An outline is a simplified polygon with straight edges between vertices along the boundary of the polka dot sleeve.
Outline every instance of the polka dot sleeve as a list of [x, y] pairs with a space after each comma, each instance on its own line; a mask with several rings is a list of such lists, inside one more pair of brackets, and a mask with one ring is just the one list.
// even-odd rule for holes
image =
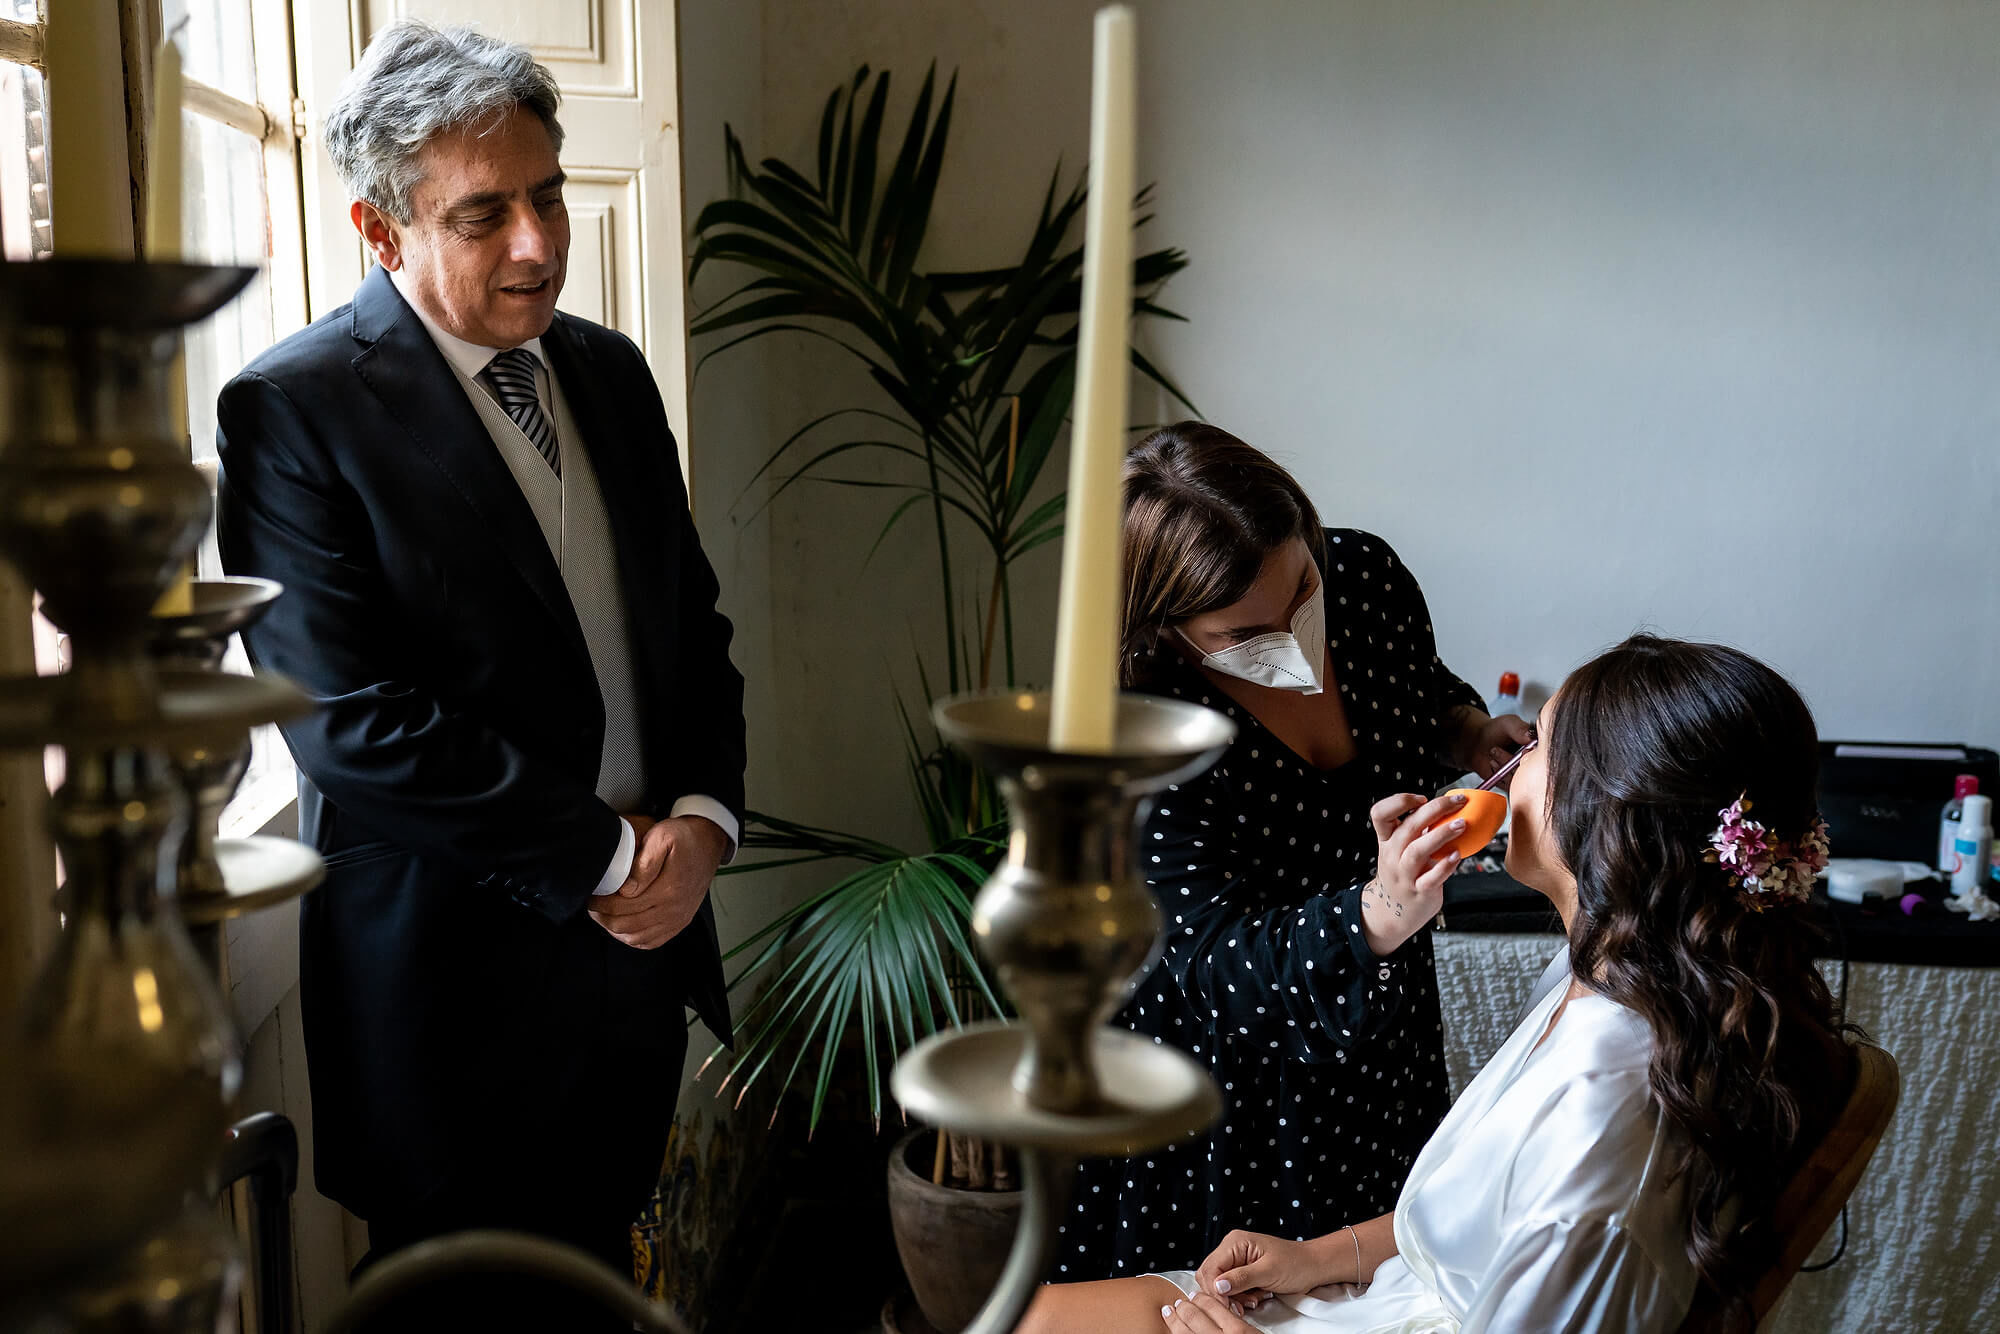
[[1177, 983], [1197, 1015], [1206, 1017], [1215, 1031], [1295, 1059], [1324, 1061], [1396, 1024], [1407, 989], [1408, 946], [1387, 957], [1376, 957], [1362, 934], [1360, 886], [1321, 883], [1300, 893], [1275, 884], [1258, 885], [1258, 859], [1237, 849], [1237, 839], [1204, 812], [1218, 811], [1216, 788], [1231, 780], [1219, 775], [1164, 794], [1143, 838], [1148, 878], [1166, 916], [1163, 968]]

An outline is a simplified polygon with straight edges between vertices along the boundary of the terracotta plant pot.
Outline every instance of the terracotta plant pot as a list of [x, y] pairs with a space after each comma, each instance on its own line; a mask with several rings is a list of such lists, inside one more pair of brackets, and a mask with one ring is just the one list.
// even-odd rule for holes
[[930, 1178], [936, 1131], [922, 1128], [905, 1136], [893, 1147], [888, 1163], [888, 1192], [894, 1238], [901, 1261], [923, 1315], [940, 1334], [956, 1334], [969, 1323], [997, 1282], [1016, 1233], [1022, 1198], [1020, 1191], [971, 1191], [933, 1184]]

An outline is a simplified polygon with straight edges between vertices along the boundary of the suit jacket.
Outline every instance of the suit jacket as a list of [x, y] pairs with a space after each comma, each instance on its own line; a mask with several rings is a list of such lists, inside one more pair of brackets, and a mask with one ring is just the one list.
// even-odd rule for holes
[[[684, 1003], [727, 1042], [730, 1026], [711, 906], [662, 950], [642, 952], [618, 944], [583, 911], [619, 843], [617, 816], [593, 794], [604, 743], [604, 709], [581, 627], [533, 513], [440, 351], [383, 270], [372, 271], [348, 305], [268, 350], [225, 387], [219, 400], [219, 543], [227, 571], [278, 579], [287, 592], [244, 638], [253, 662], [301, 684], [319, 708], [283, 731], [299, 768], [301, 836], [326, 855], [328, 879], [302, 906], [302, 985], [319, 1188], [359, 1213], [523, 1153], [587, 1172], [605, 1164], [574, 1162], [577, 1138], [640, 1122], [643, 1133], [606, 1152], [628, 1171], [656, 1168], [678, 1083]], [[620, 333], [559, 313], [542, 344], [580, 430], [609, 515], [639, 703], [649, 813], [663, 817], [679, 796], [705, 793], [741, 815], [745, 751], [741, 679], [727, 658], [732, 627], [716, 609], [717, 582], [698, 542], [663, 405], [638, 350]]]

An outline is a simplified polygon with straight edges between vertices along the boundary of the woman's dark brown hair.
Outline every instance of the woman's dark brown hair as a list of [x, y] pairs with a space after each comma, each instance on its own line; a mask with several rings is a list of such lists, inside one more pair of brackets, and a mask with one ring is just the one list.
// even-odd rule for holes
[[1294, 478], [1269, 457], [1225, 431], [1203, 423], [1186, 421], [1155, 431], [1128, 453], [1124, 467], [1123, 555], [1125, 594], [1120, 662], [1123, 685], [1134, 686], [1145, 673], [1143, 665], [1164, 630], [1188, 618], [1231, 605], [1246, 596], [1268, 558], [1294, 538], [1304, 539], [1316, 563], [1323, 563], [1324, 535], [1316, 510]]
[[1689, 1254], [1703, 1280], [1742, 1314], [1747, 1291], [1776, 1257], [1770, 1217], [1779, 1192], [1842, 1102], [1853, 1074], [1841, 1037], [1848, 1031], [1813, 960], [1819, 937], [1804, 909], [1786, 905], [1754, 911], [1705, 853], [1724, 806], [1747, 794], [1754, 819], [1794, 845], [1816, 818], [1818, 743], [1812, 715], [1800, 695], [1772, 669], [1733, 648], [1635, 635], [1570, 675], [1548, 719], [1550, 827], [1563, 862], [1576, 878], [1578, 908], [1569, 936], [1572, 971], [1595, 991], [1642, 1014], [1652, 1030], [1651, 1089], [1683, 1137], [1678, 1164], [1692, 1214]]

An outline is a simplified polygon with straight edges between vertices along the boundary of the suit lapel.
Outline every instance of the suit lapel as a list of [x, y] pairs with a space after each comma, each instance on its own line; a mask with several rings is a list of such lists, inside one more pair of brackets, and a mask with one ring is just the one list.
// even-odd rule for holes
[[588, 649], [558, 567], [529, 505], [443, 355], [380, 267], [372, 269], [353, 302], [353, 335], [367, 347], [352, 361], [358, 376], [411, 438], [415, 451], [441, 472], [525, 582], [564, 638], [588, 667]]

